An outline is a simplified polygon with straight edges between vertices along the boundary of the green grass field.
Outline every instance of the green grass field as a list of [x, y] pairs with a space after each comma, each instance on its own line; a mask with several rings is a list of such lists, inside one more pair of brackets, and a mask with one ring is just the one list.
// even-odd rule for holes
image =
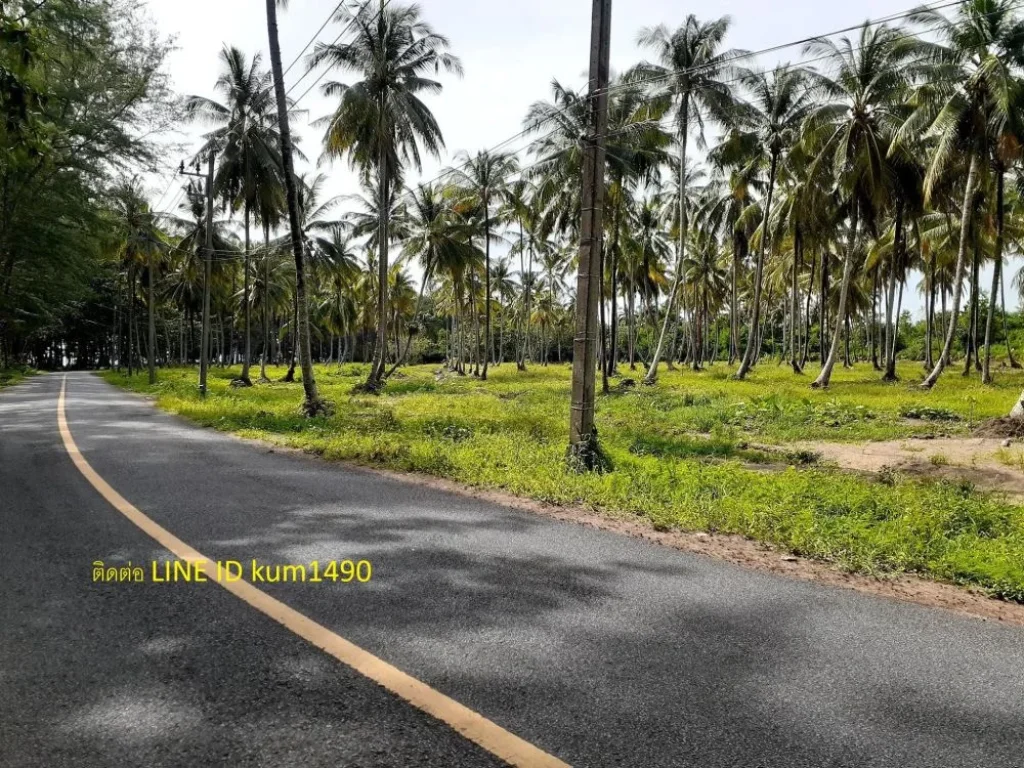
[[[147, 386], [145, 376], [104, 375], [110, 382], [156, 396], [159, 406], [204, 425], [250, 437], [268, 439], [334, 459], [424, 473], [549, 502], [587, 506], [611, 515], [646, 517], [659, 529], [704, 530], [739, 534], [868, 573], [917, 572], [942, 580], [981, 586], [995, 596], [1024, 602], [1024, 510], [961, 482], [920, 482], [883, 472], [876, 479], [816, 466], [812, 454], [785, 449], [790, 440], [867, 440], [927, 434], [966, 435], [977, 421], [1006, 414], [1024, 385], [1024, 372], [997, 371], [997, 385], [988, 388], [952, 369], [932, 392], [919, 390], [920, 366], [902, 365], [900, 384], [884, 385], [869, 367], [836, 371], [833, 388], [823, 393], [808, 388], [813, 375], [796, 377], [787, 369], [763, 364], [746, 383], [730, 380], [731, 370], [721, 364], [701, 373], [663, 373], [656, 388], [641, 387], [636, 373], [637, 385], [598, 399], [598, 428], [613, 469], [603, 474], [575, 474], [565, 464], [569, 376], [568, 366], [534, 367], [522, 374], [509, 364], [492, 369], [490, 380], [435, 374], [438, 366], [410, 368], [391, 380], [381, 397], [350, 394], [366, 373], [365, 365], [319, 367], [317, 384], [336, 409], [332, 416], [306, 420], [299, 413], [301, 385], [277, 383], [235, 390], [228, 385], [237, 370], [212, 370], [210, 395], [204, 402], [198, 396], [194, 369], [162, 370], [156, 387]], [[270, 378], [279, 379], [284, 369], [273, 369]]]
[[16, 367], [14, 368], [6, 368], [0, 369], [0, 388], [12, 385], [18, 383], [36, 372], [24, 367]]

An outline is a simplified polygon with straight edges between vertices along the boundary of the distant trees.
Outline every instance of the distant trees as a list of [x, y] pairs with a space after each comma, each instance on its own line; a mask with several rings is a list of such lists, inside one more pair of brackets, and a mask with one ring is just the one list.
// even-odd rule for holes
[[168, 125], [174, 114], [163, 65], [170, 45], [147, 29], [137, 4], [124, 0], [87, 4], [63, 2], [38, 3], [13, 1], [0, 4], [0, 367], [27, 357], [57, 365], [80, 356], [108, 362], [113, 355], [106, 338], [90, 329], [114, 326], [114, 309], [108, 305], [118, 289], [104, 265], [111, 250], [121, 246], [109, 238], [113, 207], [123, 203], [121, 180], [127, 167], [153, 168], [159, 159], [151, 136]]
[[[443, 74], [461, 74], [461, 63], [415, 5], [377, 0], [335, 14], [343, 36], [315, 46], [305, 65], [322, 71], [333, 111], [314, 123], [323, 130], [322, 159], [345, 159], [363, 187], [361, 194], [323, 200], [324, 177], [297, 174], [288, 121], [298, 113], [284, 92], [274, 0], [267, 3], [271, 73], [241, 51], [225, 45], [212, 99], [191, 97], [172, 111], [161, 68], [166, 47], [140, 38], [128, 0], [116, 0], [100, 8], [48, 3], [25, 19], [9, 5], [0, 17], [8, 45], [0, 51], [0, 175], [0, 343], [4, 358], [65, 359], [69, 337], [80, 333], [82, 358], [136, 367], [195, 360], [196, 295], [201, 294], [205, 201], [193, 185], [181, 213], [148, 210], [142, 188], [119, 169], [157, 160], [139, 128], [186, 115], [209, 126], [199, 156], [217, 150], [214, 279], [216, 363], [242, 363], [238, 384], [249, 384], [253, 352], [260, 354], [262, 381], [276, 360], [301, 366], [306, 412], [322, 413], [313, 375], [313, 360], [370, 362], [364, 389], [376, 392], [402, 364], [423, 359], [485, 379], [493, 367], [515, 359], [517, 370], [568, 360], [572, 343], [571, 290], [580, 215], [580, 175], [590, 107], [581, 93], [559, 81], [528, 109], [517, 145], [460, 151], [436, 177], [413, 182], [424, 155], [439, 157], [446, 145], [427, 97], [443, 94]], [[1014, 0], [969, 0], [945, 11], [922, 9], [885, 23], [866, 22], [853, 35], [813, 39], [791, 63], [763, 69], [751, 54], [728, 48], [729, 19], [686, 18], [640, 31], [636, 43], [649, 58], [614, 78], [609, 89], [604, 250], [601, 256], [600, 370], [605, 390], [627, 369], [655, 385], [661, 365], [700, 368], [728, 360], [742, 379], [771, 357], [800, 374], [820, 360], [812, 386], [829, 387], [835, 366], [870, 360], [882, 380], [895, 381], [898, 357], [915, 357], [925, 366], [924, 386], [933, 386], [955, 356], [987, 384], [997, 373], [1002, 351], [1011, 367], [1017, 320], [1005, 311], [1006, 261], [1024, 237], [1024, 208], [1016, 180], [1024, 169], [1024, 22]], [[921, 328], [906, 317], [906, 305], [916, 288], [924, 303]], [[52, 77], [44, 59], [81, 72], [78, 83]], [[144, 281], [149, 334], [139, 335], [140, 280]], [[71, 28], [81, 23], [104, 34], [71, 42]], [[68, 325], [87, 313], [93, 321], [86, 333]], [[142, 52], [129, 61], [117, 38]], [[99, 92], [102, 110], [80, 107]]]

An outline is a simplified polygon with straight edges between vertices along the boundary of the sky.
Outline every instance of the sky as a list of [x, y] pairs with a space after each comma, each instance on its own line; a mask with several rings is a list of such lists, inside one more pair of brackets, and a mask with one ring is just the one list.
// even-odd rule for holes
[[[423, 18], [439, 33], [448, 37], [464, 68], [464, 77], [442, 74], [443, 94], [426, 98], [443, 131], [447, 150], [440, 159], [425, 158], [422, 176], [410, 172], [409, 181], [433, 179], [462, 149], [471, 153], [500, 144], [521, 131], [523, 118], [532, 102], [549, 98], [552, 78], [576, 89], [585, 83], [590, 33], [591, 0], [518, 0], [509, 3], [474, 0], [420, 0]], [[733, 20], [726, 47], [757, 51], [832, 32], [875, 19], [897, 15], [919, 4], [919, 0], [852, 0], [846, 3], [817, 0], [717, 0], [713, 3], [685, 3], [678, 0], [613, 0], [611, 60], [613, 71], [622, 72], [649, 54], [635, 44], [639, 29], [662, 23], [675, 28], [692, 12], [703, 20], [726, 15]], [[148, 0], [149, 12], [164, 35], [173, 36], [177, 47], [168, 60], [173, 86], [180, 93], [215, 97], [213, 86], [219, 70], [218, 54], [224, 44], [236, 46], [250, 56], [260, 50], [269, 69], [264, 0]], [[293, 61], [337, 4], [338, 0], [291, 0], [279, 14], [280, 36], [284, 67]], [[331, 113], [333, 103], [315, 87], [298, 105], [309, 112], [291, 123], [312, 166], [319, 160], [322, 132], [308, 123]], [[316, 169], [328, 175], [325, 191], [327, 195], [359, 193], [355, 175], [344, 161], [322, 164]], [[179, 186], [175, 181], [162, 201], [160, 196], [172, 181], [170, 173], [148, 177], [153, 200], [161, 211], [173, 203]], [[321, 72], [306, 75], [305, 61], [299, 60], [284, 77], [293, 99], [305, 91]], [[755, 63], [765, 66], [802, 59], [799, 45], [758, 58]], [[183, 126], [180, 135], [169, 138], [197, 147], [200, 127]], [[317, 38], [331, 43], [343, 28], [332, 21]], [[904, 299], [915, 313], [921, 308], [914, 289]], [[524, 148], [530, 137], [521, 138], [504, 149]], [[345, 81], [352, 74], [333, 73], [324, 78]], [[180, 158], [169, 152], [165, 162], [175, 167]]]

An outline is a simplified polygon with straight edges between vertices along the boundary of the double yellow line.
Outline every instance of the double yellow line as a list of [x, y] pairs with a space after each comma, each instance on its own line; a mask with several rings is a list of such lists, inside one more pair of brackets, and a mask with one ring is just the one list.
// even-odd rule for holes
[[469, 740], [511, 765], [526, 768], [568, 768], [568, 764], [545, 752], [456, 701], [375, 656], [243, 580], [235, 582], [217, 581], [210, 560], [148, 517], [123, 497], [95, 471], [80, 452], [69, 429], [66, 414], [67, 376], [63, 379], [58, 401], [57, 420], [64, 447], [77, 469], [103, 497], [110, 504], [139, 528], [181, 560], [198, 564], [210, 580], [297, 635], [419, 709], [448, 725]]

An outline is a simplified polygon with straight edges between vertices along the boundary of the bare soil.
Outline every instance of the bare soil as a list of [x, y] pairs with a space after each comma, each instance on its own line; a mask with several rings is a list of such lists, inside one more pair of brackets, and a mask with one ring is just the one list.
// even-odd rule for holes
[[966, 438], [949, 437], [929, 439], [912, 439], [859, 443], [837, 443], [814, 441], [795, 442], [791, 447], [818, 453], [823, 461], [848, 470], [876, 473], [886, 470], [893, 470], [923, 479], [971, 482], [976, 488], [1004, 494], [1012, 501], [1024, 503], [1024, 443], [1013, 441], [1008, 445], [1006, 439], [979, 436]]

